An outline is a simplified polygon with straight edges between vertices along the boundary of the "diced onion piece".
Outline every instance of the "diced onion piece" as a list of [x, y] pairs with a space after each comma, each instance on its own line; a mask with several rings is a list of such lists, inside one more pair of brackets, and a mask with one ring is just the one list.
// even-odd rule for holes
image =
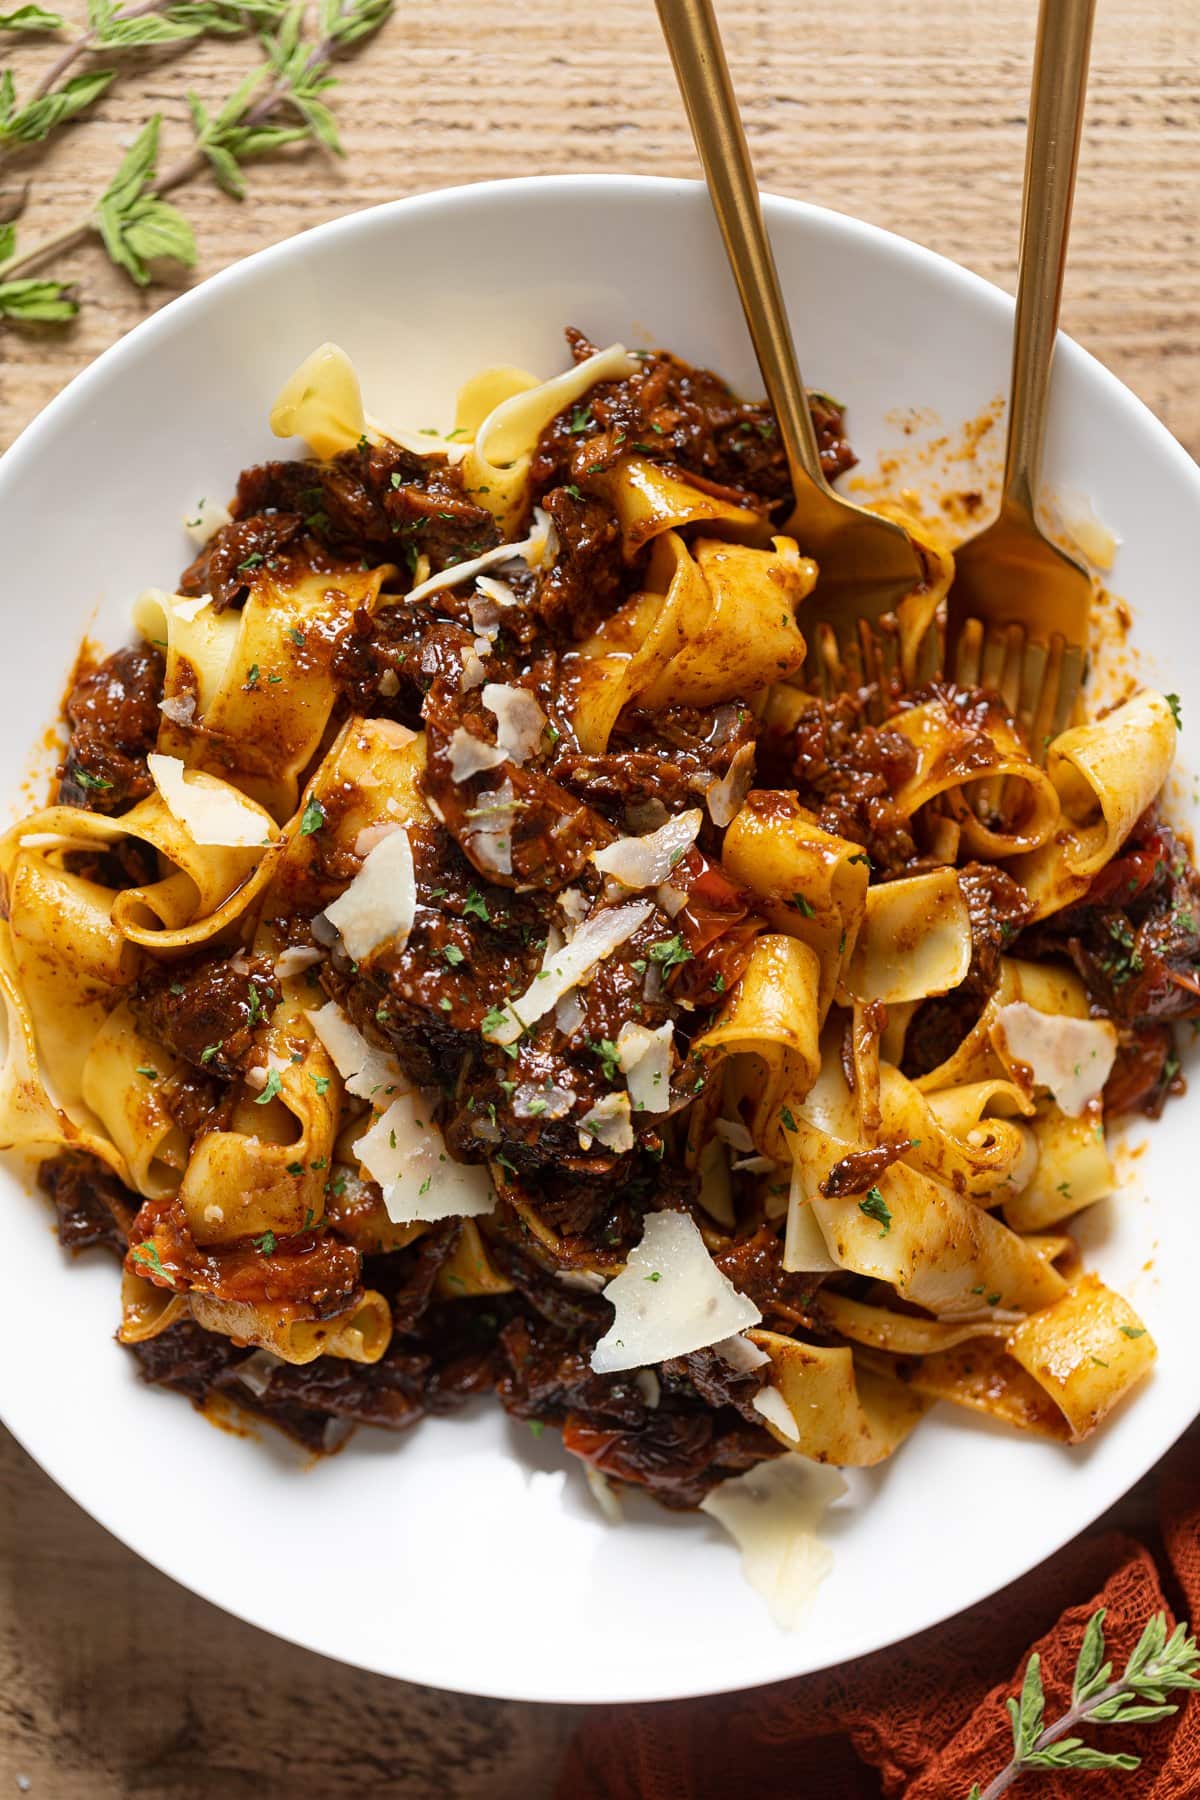
[[231, 515], [227, 507], [220, 503], [202, 497], [193, 509], [190, 516], [185, 515], [182, 522], [189, 538], [197, 549], [203, 549], [218, 531], [231, 522]]
[[381, 698], [391, 698], [398, 694], [400, 686], [398, 674], [394, 669], [389, 668], [384, 670], [379, 679], [378, 686], [378, 692]]
[[336, 927], [351, 958], [360, 963], [385, 942], [393, 942], [398, 950], [403, 948], [414, 923], [416, 907], [416, 882], [411, 846], [405, 828], [397, 826], [370, 850], [359, 871], [343, 894], [325, 909], [325, 917]]
[[817, 1588], [832, 1566], [832, 1553], [816, 1534], [824, 1510], [847, 1490], [839, 1473], [792, 1452], [755, 1465], [741, 1476], [718, 1483], [701, 1502], [701, 1508], [723, 1526], [739, 1546], [745, 1580], [766, 1600], [773, 1620], [783, 1630], [793, 1630], [800, 1624]]
[[200, 847], [258, 847], [275, 836], [275, 827], [269, 815], [235, 788], [213, 776], [198, 772], [185, 772], [181, 759], [152, 752], [147, 758], [148, 770], [167, 808]]
[[706, 805], [713, 823], [721, 828], [727, 827], [740, 811], [752, 784], [755, 764], [755, 745], [750, 743], [742, 745], [735, 754], [725, 775], [711, 784], [705, 794]]
[[635, 1372], [633, 1381], [648, 1409], [654, 1410], [659, 1406], [661, 1398], [661, 1383], [656, 1373], [650, 1369], [642, 1369]]
[[378, 1106], [407, 1086], [397, 1061], [386, 1052], [373, 1046], [357, 1029], [336, 1002], [332, 1001], [307, 1015], [315, 1034], [330, 1058], [351, 1095], [371, 1100]]
[[755, 1395], [751, 1403], [754, 1410], [793, 1443], [799, 1442], [799, 1431], [794, 1416], [780, 1392], [772, 1386], [765, 1386]]
[[616, 1041], [620, 1067], [626, 1076], [630, 1100], [636, 1111], [665, 1112], [670, 1106], [670, 1074], [673, 1043], [673, 1024], [669, 1020], [654, 1031], [633, 1021], [623, 1025]]
[[497, 745], [516, 765], [524, 764], [537, 750], [548, 723], [546, 714], [534, 695], [527, 689], [516, 685], [491, 683], [485, 686], [481, 695], [484, 706], [497, 718]]
[[632, 1149], [635, 1141], [632, 1128], [630, 1097], [628, 1093], [609, 1093], [597, 1102], [579, 1121], [580, 1144], [585, 1148], [592, 1139], [614, 1152], [625, 1152]]
[[1117, 1037], [1115, 1026], [1108, 1020], [1082, 1019], [1059, 1014], [1046, 1014], [1019, 1000], [1001, 1007], [995, 1020], [1013, 1060], [1028, 1066], [1037, 1085], [1050, 1089], [1062, 1113], [1077, 1118], [1102, 1089], [1116, 1057]]
[[574, 989], [593, 968], [633, 935], [653, 910], [650, 902], [632, 902], [599, 912], [581, 923], [567, 945], [544, 954], [542, 970], [523, 995], [508, 1006], [504, 1022], [485, 1034], [493, 1042], [503, 1045], [515, 1042], [522, 1032], [555, 1007], [559, 999]]
[[442, 1134], [433, 1121], [429, 1105], [419, 1094], [409, 1093], [399, 1096], [356, 1143], [356, 1153], [362, 1165], [381, 1187], [385, 1208], [392, 1223], [434, 1222], [453, 1217], [478, 1217], [493, 1211], [497, 1198], [485, 1166], [459, 1163], [447, 1151]]
[[698, 807], [671, 818], [657, 830], [641, 837], [623, 837], [592, 853], [592, 860], [601, 871], [613, 877], [625, 887], [634, 890], [656, 887], [665, 882], [681, 858], [694, 842], [701, 826], [703, 815]]
[[290, 946], [277, 957], [274, 964], [274, 973], [280, 981], [295, 977], [322, 960], [322, 952], [314, 946]]
[[762, 1366], [770, 1360], [766, 1352], [747, 1338], [739, 1334], [734, 1334], [713, 1346], [718, 1354], [739, 1373], [748, 1373]]
[[285, 1365], [282, 1360], [266, 1350], [258, 1349], [234, 1367], [232, 1373], [259, 1399], [263, 1398], [269, 1387], [274, 1372]]
[[456, 727], [449, 740], [449, 766], [452, 779], [461, 783], [506, 761], [506, 751], [499, 746], [490, 744], [464, 727]]
[[642, 1240], [630, 1253], [625, 1270], [606, 1287], [605, 1297], [614, 1306], [614, 1322], [592, 1351], [591, 1366], [599, 1374], [643, 1367], [713, 1345], [761, 1320], [759, 1309], [736, 1289], [714, 1263], [697, 1226], [688, 1214], [660, 1211], [646, 1217]]

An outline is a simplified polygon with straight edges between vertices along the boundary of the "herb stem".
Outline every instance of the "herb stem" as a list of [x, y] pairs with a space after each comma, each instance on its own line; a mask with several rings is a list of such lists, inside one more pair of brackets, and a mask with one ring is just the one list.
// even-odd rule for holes
[[[99, 41], [99, 33], [94, 27], [89, 29], [67, 44], [33, 89], [28, 105], [43, 98], [55, 87], [63, 75], [83, 56], [95, 48]], [[116, 21], [123, 22], [132, 20], [163, 9], [171, 0], [142, 0], [141, 4], [122, 9], [115, 16]]]
[[[1069, 1733], [1073, 1728], [1086, 1720], [1088, 1715], [1107, 1701], [1128, 1690], [1123, 1680], [1117, 1679], [1098, 1692], [1075, 1704], [1056, 1721], [1040, 1734], [1032, 1749], [1041, 1751]], [[979, 1800], [998, 1800], [1027, 1770], [1025, 1760], [1014, 1758], [982, 1793]]]

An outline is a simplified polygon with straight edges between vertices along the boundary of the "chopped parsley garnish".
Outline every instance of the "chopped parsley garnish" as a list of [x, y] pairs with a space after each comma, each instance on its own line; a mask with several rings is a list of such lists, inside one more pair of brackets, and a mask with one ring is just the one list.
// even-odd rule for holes
[[545, 1424], [542, 1420], [533, 1419], [528, 1422], [531, 1433], [535, 1438], [540, 1438], [545, 1429]]
[[891, 1230], [892, 1216], [879, 1188], [872, 1185], [863, 1199], [859, 1201], [859, 1210], [865, 1215], [882, 1224], [881, 1237], [886, 1237]]
[[692, 958], [692, 952], [684, 944], [681, 934], [677, 934], [671, 938], [659, 941], [649, 947], [649, 956], [651, 960], [661, 965], [664, 972]]
[[272, 1256], [276, 1251], [278, 1241], [274, 1232], [269, 1229], [251, 1240], [257, 1252], [264, 1256]]
[[162, 1264], [158, 1249], [152, 1241], [147, 1240], [134, 1247], [131, 1252], [131, 1259], [143, 1265], [165, 1281], [172, 1284], [170, 1276]]
[[1171, 693], [1165, 696], [1170, 709], [1177, 730], [1182, 730], [1181, 705], [1179, 694]]
[[457, 967], [464, 962], [464, 953], [457, 945], [449, 944], [443, 947], [442, 954], [446, 962], [452, 967]]
[[292, 1162], [287, 1165], [286, 1171], [289, 1175], [296, 1176], [304, 1175], [305, 1169], [303, 1162]]
[[136, 1071], [140, 1075], [150, 1080], [156, 1080], [158, 1077], [158, 1072], [156, 1068], [148, 1065], [138, 1065]]
[[815, 916], [814, 908], [804, 895], [795, 892], [792, 897], [792, 905], [798, 909], [805, 917], [810, 918]]
[[798, 1132], [798, 1127], [794, 1116], [789, 1107], [785, 1105], [780, 1108], [780, 1118], [786, 1130], [793, 1133]]
[[320, 801], [313, 796], [306, 805], [301, 820], [300, 835], [312, 835], [323, 827], [326, 821], [326, 814]]
[[481, 922], [488, 923], [491, 916], [485, 900], [477, 890], [471, 888], [463, 905], [463, 915], [477, 917]]
[[251, 571], [262, 565], [265, 559], [263, 553], [255, 552], [247, 556], [237, 567], [237, 573], [243, 573]]
[[582, 492], [576, 484], [572, 483], [564, 484], [564, 491], [577, 501], [582, 501], [584, 498]]
[[305, 635], [303, 630], [297, 627], [289, 628], [288, 635], [297, 647], [303, 647], [305, 643]]
[[320, 1076], [314, 1075], [311, 1077], [316, 1092], [318, 1096], [322, 1096], [327, 1092], [330, 1085], [330, 1078], [326, 1076]]
[[611, 1082], [616, 1078], [620, 1068], [619, 1053], [614, 1041], [607, 1039], [589, 1042], [588, 1048], [598, 1057], [601, 1062], [604, 1079]]
[[848, 860], [849, 864], [861, 864], [865, 866], [870, 870], [872, 866], [869, 856], [865, 852], [861, 852], [852, 856]]
[[661, 1280], [661, 1273], [658, 1271], [653, 1271], [644, 1277], [645, 1281], [656, 1283]]
[[256, 984], [252, 981], [247, 984], [247, 989], [249, 1012], [249, 1023], [252, 1027], [259, 1022], [264, 1014], [259, 993]]
[[220, 1042], [206, 1046], [202, 1051], [201, 1056], [201, 1063], [206, 1065], [212, 1061], [219, 1053], [224, 1045]]
[[1119, 1329], [1123, 1335], [1130, 1339], [1137, 1339], [1146, 1334], [1145, 1328], [1122, 1325]]
[[252, 690], [258, 686], [260, 678], [260, 667], [256, 662], [248, 670], [245, 685], [246, 688]]
[[280, 1073], [272, 1068], [268, 1073], [262, 1092], [256, 1099], [254, 1103], [260, 1105], [264, 1105], [278, 1096], [281, 1090]]
[[508, 1020], [510, 1015], [506, 1009], [491, 1007], [485, 1014], [481, 1023], [481, 1030], [484, 1036], [489, 1035], [500, 1029]]
[[595, 428], [595, 421], [592, 415], [590, 405], [578, 405], [573, 409], [568, 429], [571, 435], [580, 435]]
[[76, 763], [71, 772], [73, 779], [86, 790], [95, 791], [110, 789], [113, 785], [111, 781], [93, 774]]

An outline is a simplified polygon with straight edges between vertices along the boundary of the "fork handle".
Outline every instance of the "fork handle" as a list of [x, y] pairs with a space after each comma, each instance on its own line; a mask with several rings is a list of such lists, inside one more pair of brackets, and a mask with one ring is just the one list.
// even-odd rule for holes
[[818, 445], [798, 365], [773, 253], [763, 220], [759, 194], [711, 0], [656, 0], [657, 10], [769, 400], [777, 420], [793, 486], [798, 498], [805, 483], [829, 493], [820, 465]]
[[1041, 0], [1032, 80], [1025, 168], [1003, 498], [1033, 518], [1039, 482], [1048, 406], [1050, 377], [1057, 331], [1084, 108], [1095, 0]]

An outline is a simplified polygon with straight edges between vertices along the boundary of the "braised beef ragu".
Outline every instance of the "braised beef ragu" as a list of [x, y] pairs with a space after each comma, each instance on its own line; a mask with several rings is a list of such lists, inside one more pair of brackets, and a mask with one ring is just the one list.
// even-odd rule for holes
[[153, 790], [145, 758], [154, 747], [160, 719], [158, 704], [162, 694], [164, 662], [157, 648], [141, 645], [120, 649], [80, 676], [67, 698], [65, 712], [70, 734], [67, 756], [59, 772], [59, 802], [104, 813], [118, 813]]
[[[955, 862], [972, 929], [971, 968], [955, 990], [918, 1003], [904, 1033], [903, 1072], [916, 1079], [944, 1063], [978, 1019], [1011, 956], [1073, 965], [1095, 1013], [1117, 1022], [1120, 1052], [1104, 1093], [1105, 1110], [1157, 1112], [1180, 1083], [1171, 1025], [1200, 1016], [1200, 880], [1180, 842], [1151, 813], [1078, 903], [1034, 925], [1027, 891], [1004, 865], [971, 860], [940, 800], [911, 816], [897, 799], [918, 763], [898, 716], [934, 698], [965, 725], [965, 775], [1004, 703], [980, 689], [874, 687], [776, 709], [754, 694], [707, 705], [635, 697], [599, 740], [575, 728], [581, 645], [645, 588], [650, 552], [622, 534], [612, 470], [632, 456], [747, 512], [764, 540], [792, 508], [786, 461], [771, 411], [737, 399], [717, 376], [657, 350], [559, 413], [540, 433], [514, 538], [547, 514], [556, 549], [543, 566], [503, 564], [499, 590], [460, 582], [406, 602], [416, 574], [451, 571], [499, 543], [499, 527], [457, 462], [366, 439], [327, 460], [273, 461], [242, 472], [230, 516], [182, 574], [180, 590], [226, 612], [297, 577], [382, 568], [382, 601], [340, 618], [330, 663], [336, 699], [306, 784], [343, 728], [371, 718], [425, 733], [421, 821], [407, 826], [415, 889], [411, 928], [356, 962], [324, 912], [361, 871], [351, 783], [329, 792], [292, 835], [304, 854], [258, 915], [201, 943], [142, 958], [124, 996], [132, 1026], [171, 1061], [148, 1075], [177, 1145], [240, 1129], [267, 1099], [259, 1033], [289, 1012], [278, 945], [300, 953], [306, 1009], [330, 1003], [418, 1089], [453, 1161], [488, 1167], [498, 1202], [477, 1218], [391, 1220], [344, 1115], [330, 1155], [288, 1171], [324, 1190], [325, 1216], [216, 1245], [174, 1191], [144, 1200], [95, 1159], [72, 1149], [41, 1165], [66, 1249], [108, 1248], [155, 1288], [322, 1325], [381, 1295], [393, 1336], [375, 1363], [322, 1353], [296, 1364], [184, 1317], [129, 1347], [144, 1379], [202, 1403], [221, 1396], [322, 1452], [358, 1423], [396, 1430], [493, 1394], [515, 1419], [561, 1430], [566, 1448], [603, 1475], [641, 1487], [669, 1506], [695, 1507], [714, 1484], [781, 1451], [755, 1404], [769, 1377], [708, 1347], [637, 1372], [597, 1374], [590, 1357], [615, 1316], [599, 1289], [625, 1266], [656, 1213], [688, 1216], [722, 1276], [758, 1309], [764, 1330], [811, 1345], [840, 1344], [821, 1295], [869, 1293], [865, 1277], [790, 1272], [782, 1266], [790, 1168], [729, 1170], [737, 1225], [721, 1224], [687, 1140], [696, 1105], [725, 1104], [729, 1143], [746, 1127], [703, 1040], [770, 927], [767, 904], [725, 872], [719, 783], [785, 791], [822, 828], [860, 847], [876, 884]], [[63, 802], [117, 815], [154, 790], [146, 763], [159, 729], [165, 663], [155, 646], [120, 651], [80, 676], [65, 706], [71, 737], [58, 792]], [[533, 993], [580, 922], [616, 902], [643, 909], [625, 938], [507, 1042], [496, 1030], [516, 998]], [[632, 1022], [667, 1038], [669, 1074], [661, 1110], [627, 1106], [628, 1137], [579, 1128], [618, 1088], [619, 1036]], [[701, 816], [694, 836], [643, 894], [596, 867], [595, 852], [659, 828], [688, 808]], [[153, 845], [132, 838], [67, 853], [67, 870], [111, 888], [147, 887], [163, 876]], [[917, 1140], [900, 1134], [836, 1161], [820, 1188], [826, 1197], [869, 1197]], [[827, 475], [853, 466], [840, 406], [816, 393], [809, 400]], [[499, 751], [497, 689], [544, 717], [521, 759]], [[470, 1257], [486, 1260], [486, 1291], [460, 1292]], [[349, 1103], [355, 1132], [372, 1114], [362, 1093]], [[568, 331], [577, 363], [595, 347]]]

